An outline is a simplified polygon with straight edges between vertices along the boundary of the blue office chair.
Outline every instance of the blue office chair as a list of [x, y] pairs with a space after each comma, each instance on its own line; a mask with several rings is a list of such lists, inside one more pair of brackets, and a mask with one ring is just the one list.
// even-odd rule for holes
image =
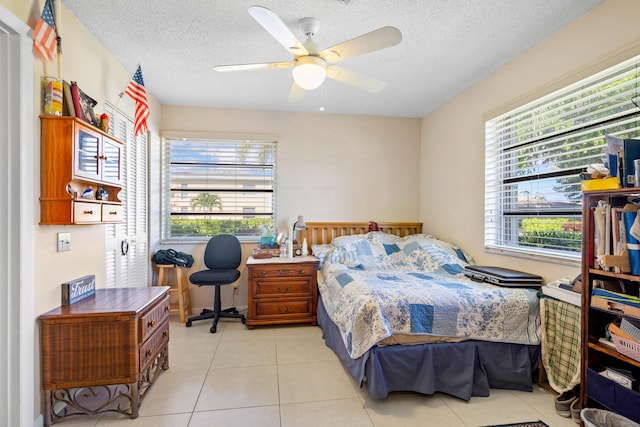
[[247, 322], [245, 316], [238, 313], [237, 307], [232, 307], [222, 310], [221, 303], [220, 290], [221, 286], [231, 284], [237, 281], [241, 274], [238, 268], [241, 262], [241, 246], [239, 240], [235, 236], [228, 234], [220, 234], [211, 238], [207, 244], [204, 255], [204, 260], [207, 270], [199, 271], [190, 275], [189, 279], [192, 284], [199, 286], [215, 286], [213, 310], [205, 309], [197, 316], [187, 319], [186, 323], [186, 327], [190, 327], [193, 321], [208, 319], [213, 319], [213, 324], [209, 331], [214, 334], [217, 329], [217, 323], [220, 318], [240, 318], [243, 324]]

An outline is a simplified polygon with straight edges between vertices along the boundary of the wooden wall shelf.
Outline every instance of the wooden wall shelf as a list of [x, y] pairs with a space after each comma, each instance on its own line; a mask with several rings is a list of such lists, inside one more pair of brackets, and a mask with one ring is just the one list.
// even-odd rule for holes
[[[95, 224], [123, 222], [123, 212], [119, 194], [122, 188], [122, 162], [123, 143], [99, 129], [77, 118], [68, 116], [41, 116], [41, 190], [40, 199], [41, 211], [40, 224], [46, 225]], [[78, 196], [90, 186], [95, 194], [93, 199], [84, 199]], [[94, 199], [99, 187], [107, 191], [108, 201]]]

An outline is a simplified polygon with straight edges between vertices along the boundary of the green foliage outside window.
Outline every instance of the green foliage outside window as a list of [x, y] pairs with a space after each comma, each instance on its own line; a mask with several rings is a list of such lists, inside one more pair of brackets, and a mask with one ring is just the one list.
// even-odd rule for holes
[[533, 218], [522, 219], [522, 228], [518, 238], [520, 246], [525, 246], [550, 249], [561, 249], [573, 252], [581, 252], [581, 221], [565, 218], [547, 218], [545, 219]]
[[225, 219], [207, 219], [183, 218], [173, 217], [170, 219], [171, 235], [174, 237], [194, 237], [211, 236], [223, 233], [233, 234], [239, 237], [244, 236], [260, 236], [262, 229], [273, 225], [273, 219], [269, 218]]

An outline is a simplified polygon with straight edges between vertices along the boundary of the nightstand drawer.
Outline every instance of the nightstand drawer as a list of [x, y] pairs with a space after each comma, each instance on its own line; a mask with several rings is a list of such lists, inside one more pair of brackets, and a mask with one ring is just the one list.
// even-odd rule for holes
[[312, 265], [288, 265], [281, 265], [261, 266], [250, 269], [250, 278], [255, 278], [257, 279], [262, 278], [285, 277], [290, 277], [311, 276], [315, 269]]
[[254, 301], [255, 307], [254, 313], [256, 319], [268, 317], [275, 317], [280, 318], [302, 316], [309, 316], [312, 312], [312, 298], [307, 299], [297, 300], [286, 300]]
[[257, 280], [252, 288], [254, 298], [283, 297], [312, 297], [312, 287], [310, 278], [293, 278], [285, 281], [273, 279]]

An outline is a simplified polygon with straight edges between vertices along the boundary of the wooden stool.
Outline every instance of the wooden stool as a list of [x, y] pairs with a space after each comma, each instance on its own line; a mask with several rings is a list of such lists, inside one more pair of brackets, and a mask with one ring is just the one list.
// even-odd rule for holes
[[[180, 320], [183, 324], [186, 320], [185, 311], [187, 315], [192, 315], [189, 286], [189, 282], [186, 276], [186, 269], [179, 266], [173, 265], [155, 264], [158, 268], [158, 280], [156, 285], [161, 286], [170, 286], [169, 293], [178, 293], [178, 305], [171, 305], [169, 311], [172, 312], [178, 312], [180, 315]], [[172, 268], [176, 275], [176, 281], [170, 283], [168, 273], [165, 277], [164, 271]]]

